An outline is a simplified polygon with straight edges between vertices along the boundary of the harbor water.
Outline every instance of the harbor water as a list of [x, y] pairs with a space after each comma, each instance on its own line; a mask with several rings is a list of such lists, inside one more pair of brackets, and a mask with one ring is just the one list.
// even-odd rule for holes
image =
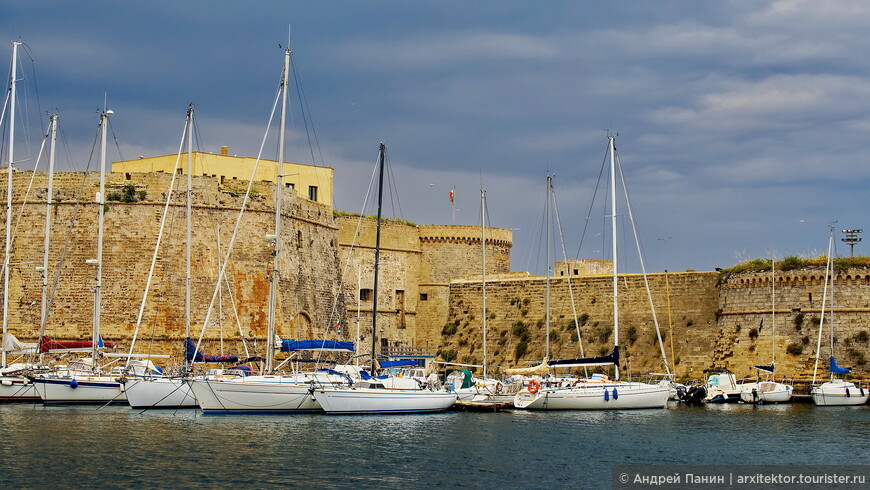
[[611, 465], [626, 464], [760, 465], [769, 464], [820, 465], [870, 464], [864, 427], [870, 418], [870, 407], [816, 407], [811, 404], [756, 406], [749, 405], [671, 406], [663, 410], [581, 412], [537, 412], [509, 411], [494, 413], [447, 412], [438, 414], [383, 416], [330, 416], [319, 414], [283, 416], [210, 416], [196, 410], [140, 411], [121, 406], [44, 407], [38, 404], [0, 405], [0, 454], [3, 488], [227, 488], [311, 487], [326, 488], [610, 488]]

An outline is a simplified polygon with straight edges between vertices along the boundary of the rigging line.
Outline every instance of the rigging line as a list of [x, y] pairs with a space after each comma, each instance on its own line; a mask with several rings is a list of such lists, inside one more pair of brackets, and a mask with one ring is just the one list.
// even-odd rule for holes
[[121, 151], [118, 140], [114, 131], [113, 123], [109, 122], [109, 127], [111, 131], [113, 140], [116, 146], [120, 160], [123, 161], [125, 160]]
[[[36, 172], [40, 161], [44, 152], [46, 143], [49, 137], [49, 133], [46, 133], [41, 145], [31, 176], [29, 183], [22, 201], [20, 205], [20, 209], [14, 226], [13, 227], [11, 235], [13, 237], [17, 236], [18, 228], [21, 222], [36, 175]], [[13, 252], [15, 248], [15, 244], [13, 240], [12, 244]]]
[[[568, 293], [570, 298], [573, 317], [577, 335], [580, 358], [585, 357], [582, 343], [582, 339], [574, 294], [572, 285], [570, 264], [569, 263], [567, 274]], [[555, 188], [552, 189], [554, 211], [554, 215], [557, 226], [556, 226], [559, 237], [559, 241], [564, 260], [569, 261], [567, 254], [561, 221], [558, 209]], [[586, 369], [584, 365], [584, 371]]]
[[[51, 292], [47, 299], [46, 312], [46, 324], [49, 317], [58, 286], [62, 270], [71, 242], [72, 232], [77, 219], [78, 214], [82, 207], [82, 199], [85, 186], [89, 178], [89, 173], [91, 165], [93, 161], [100, 133], [100, 129], [98, 125], [92, 145], [91, 152], [85, 169], [82, 175], [82, 180], [76, 195], [76, 201], [70, 219], [63, 247], [61, 251], [61, 255], [55, 268], [55, 274], [52, 283]], [[45, 332], [41, 330], [39, 341], [41, 341]]]
[[387, 166], [388, 180], [390, 184], [391, 196], [391, 205], [394, 210], [394, 216], [396, 216], [395, 208], [398, 208], [398, 217], [404, 220], [404, 214], [402, 209], [400, 197], [398, 191], [398, 185], [389, 156], [389, 150], [385, 148], [385, 165]]
[[[543, 242], [546, 242], [541, 238], [545, 235], [546, 221], [546, 206], [549, 199], [548, 191], [544, 199], [544, 205], [541, 209], [541, 212], [538, 219], [535, 223], [535, 227], [539, 230], [537, 234], [537, 247], [535, 247], [535, 238], [530, 236], [531, 243], [527, 264], [527, 269], [537, 271], [540, 265], [541, 248], [545, 246]], [[531, 267], [532, 261], [532, 252], [537, 249], [536, 259], [534, 263], [534, 268]]]
[[156, 242], [149, 269], [142, 300], [139, 310], [130, 346], [130, 350], [126, 361], [129, 366], [131, 360], [141, 324], [148, 296], [151, 286], [154, 271], [157, 263], [159, 251], [166, 223], [166, 219], [173, 195], [173, 191], [178, 173], [177, 170], [181, 161], [184, 143], [188, 136], [187, 133], [191, 127], [193, 116], [192, 112], [189, 112], [185, 122], [181, 140], [167, 195]]
[[[357, 241], [361, 234], [363, 219], [365, 219], [365, 212], [373, 189], [378, 167], [379, 154], [375, 161], [370, 180], [361, 209], [361, 212], [357, 221], [357, 225], [350, 246], [350, 251], [352, 251], [358, 246]], [[345, 278], [354, 254], [348, 253], [340, 276], [338, 288], [339, 293], [336, 294], [336, 299], [333, 303], [333, 307], [329, 317], [330, 325], [334, 317], [338, 317], [338, 298], [343, 288]], [[357, 290], [361, 286], [358, 283]]]
[[[314, 134], [315, 142], [318, 146], [318, 150], [319, 152], [319, 147], [314, 130], [313, 120], [303, 91], [302, 86], [299, 69], [295, 62], [295, 58], [291, 57], [292, 70], [301, 112], [305, 129], [306, 135], [308, 141], [309, 151], [311, 155], [313, 165], [317, 166], [317, 161], [314, 154], [312, 142], [312, 133]], [[309, 120], [311, 120], [311, 132], [309, 132]], [[321, 154], [321, 164], [322, 162], [322, 152]]]
[[634, 218], [632, 206], [620, 161], [617, 153], [616, 158], [616, 165], [622, 185], [625, 199], [626, 208], [633, 233], [638, 254], [638, 259], [640, 264], [649, 303], [665, 369], [667, 375], [671, 374], [657, 317], [643, 257], [640, 239]]
[[582, 231], [579, 245], [575, 258], [580, 259], [580, 254], [588, 226], [591, 219], [591, 214], [593, 210], [596, 197], [600, 188], [605, 167], [607, 166], [607, 157], [609, 149], [609, 144], [607, 149], [605, 150], [597, 181], [593, 193], [589, 208], [584, 222], [584, 226]]
[[[32, 77], [33, 81], [33, 88], [36, 93], [37, 113], [42, 114], [41, 104], [39, 96], [38, 80], [36, 75], [35, 62], [30, 46], [26, 43], [22, 43], [21, 46], [24, 47], [24, 50], [30, 60], [32, 69], [31, 70]], [[42, 124], [43, 122], [41, 118], [39, 118], [41, 132], [45, 133], [47, 130]], [[26, 89], [26, 83], [25, 86]]]
[[[256, 173], [258, 169], [271, 127], [279, 103], [281, 92], [280, 85], [276, 93], [266, 129], [263, 136], [255, 163], [252, 169], [252, 173], [238, 214], [227, 250], [219, 274], [215, 289], [213, 293], [193, 355], [194, 360], [195, 359], [209, 323], [216, 299], [221, 286], [222, 281], [225, 276], [227, 264], [229, 263], [234, 246], [238, 230], [239, 230], [244, 212], [248, 204]], [[273, 346], [268, 346], [265, 348], [273, 348]]]

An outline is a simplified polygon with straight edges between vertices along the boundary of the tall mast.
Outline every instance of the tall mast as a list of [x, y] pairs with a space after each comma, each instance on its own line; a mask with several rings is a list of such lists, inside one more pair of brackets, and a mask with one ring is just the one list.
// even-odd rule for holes
[[51, 145], [49, 155], [49, 165], [46, 202], [44, 244], [43, 264], [40, 271], [42, 279], [41, 290], [41, 313], [40, 328], [37, 346], [41, 345], [42, 339], [44, 335], [47, 321], [48, 307], [47, 295], [48, 289], [48, 274], [49, 258], [51, 215], [51, 210], [53, 198], [53, 182], [56, 152], [56, 130], [58, 115], [53, 113], [50, 117], [50, 129], [49, 127]]
[[110, 110], [106, 110], [100, 115], [101, 137], [100, 164], [100, 183], [99, 192], [97, 196], [97, 203], [99, 207], [98, 222], [98, 235], [96, 269], [96, 281], [94, 291], [94, 310], [92, 344], [92, 352], [93, 370], [97, 371], [97, 362], [100, 346], [100, 322], [101, 300], [103, 243], [104, 227], [105, 199], [106, 146], [108, 117], [114, 113]]
[[375, 352], [376, 352], [377, 312], [377, 305], [379, 277], [379, 263], [381, 231], [382, 202], [383, 194], [383, 184], [385, 160], [385, 144], [381, 142], [379, 148], [379, 172], [378, 195], [376, 230], [373, 295], [372, 320], [371, 373], [374, 375], [376, 363]]
[[[10, 271], [11, 241], [12, 190], [12, 184], [14, 153], [14, 137], [16, 94], [17, 62], [17, 56], [18, 46], [22, 43], [13, 41], [12, 65], [9, 94], [10, 98], [9, 137], [7, 168], [7, 193], [6, 222], [4, 272], [3, 307], [3, 318], [2, 333], [4, 338], [8, 330], [9, 282]], [[2, 359], [0, 365], [6, 366], [7, 360], [6, 350], [0, 349], [2, 353]]]
[[552, 176], [547, 174], [547, 185], [546, 222], [546, 272], [545, 315], [545, 330], [546, 334], [545, 349], [545, 358], [549, 359], [550, 355], [550, 271], [551, 263], [550, 250], [551, 246], [550, 241], [551, 237], [550, 226], [550, 214], [552, 183]]
[[[836, 275], [836, 271], [834, 265], [834, 259], [832, 254], [829, 254], [831, 283], [830, 288], [830, 357], [835, 359], [834, 350], [835, 307], [835, 300], [834, 287]], [[834, 381], [835, 378], [833, 370], [829, 367], [830, 375], [830, 381]], [[831, 235], [831, 241], [833, 244], [834, 230], [832, 226]]]
[[[613, 310], [614, 324], [613, 328], [614, 344], [616, 350], [618, 347], [619, 318], [618, 297], [618, 262], [617, 229], [616, 194], [616, 181], [617, 175], [615, 171], [615, 136], [608, 135], [610, 146], [611, 196], [612, 253], [613, 267]], [[614, 364], [615, 379], [619, 380], [619, 368], [618, 364]]]
[[775, 255], [772, 259], [771, 275], [772, 287], [772, 310], [771, 314], [772, 332], [772, 356], [771, 367], [775, 372], [775, 354], [776, 350], [775, 329], [775, 276]]
[[[185, 288], [185, 338], [189, 340], [191, 333], [191, 256], [192, 222], [192, 175], [193, 171], [192, 156], [193, 124], [194, 110], [192, 104], [188, 107], [187, 118], [187, 130], [188, 128], [187, 140], [188, 151], [187, 160], [186, 212], [186, 265]], [[185, 364], [187, 364], [187, 356], [185, 356]]]
[[487, 379], [487, 317], [486, 274], [486, 249], [485, 226], [486, 190], [481, 188], [481, 228], [482, 272], [482, 296], [483, 348], [483, 378]]
[[284, 144], [285, 136], [287, 104], [287, 97], [289, 82], [290, 58], [291, 50], [287, 47], [284, 58], [284, 69], [282, 79], [282, 109], [279, 130], [279, 143], [278, 162], [275, 198], [275, 215], [273, 261], [272, 272], [270, 276], [269, 312], [267, 338], [266, 372], [271, 373], [274, 366], [275, 348], [277, 297], [277, 288], [279, 281], [279, 253], [281, 230], [281, 200], [283, 184]]

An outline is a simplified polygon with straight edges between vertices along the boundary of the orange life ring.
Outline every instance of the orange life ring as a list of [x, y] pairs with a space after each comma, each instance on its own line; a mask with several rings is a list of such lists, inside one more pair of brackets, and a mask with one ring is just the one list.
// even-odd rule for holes
[[497, 382], [495, 386], [495, 392], [496, 394], [500, 394], [503, 388], [503, 385], [500, 383], [502, 382]]
[[528, 387], [528, 391], [533, 394], [539, 393], [538, 392], [540, 388], [540, 384], [536, 379], [535, 381], [534, 379], [529, 382]]

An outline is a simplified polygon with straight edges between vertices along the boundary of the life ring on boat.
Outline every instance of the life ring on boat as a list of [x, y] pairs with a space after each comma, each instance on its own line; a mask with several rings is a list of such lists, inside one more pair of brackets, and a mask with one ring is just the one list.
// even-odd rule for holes
[[540, 388], [540, 384], [536, 379], [535, 381], [534, 379], [529, 382], [528, 387], [528, 391], [533, 394], [539, 393], [538, 392]]
[[497, 382], [495, 386], [495, 392], [496, 394], [500, 394], [502, 392], [503, 386], [501, 382]]

